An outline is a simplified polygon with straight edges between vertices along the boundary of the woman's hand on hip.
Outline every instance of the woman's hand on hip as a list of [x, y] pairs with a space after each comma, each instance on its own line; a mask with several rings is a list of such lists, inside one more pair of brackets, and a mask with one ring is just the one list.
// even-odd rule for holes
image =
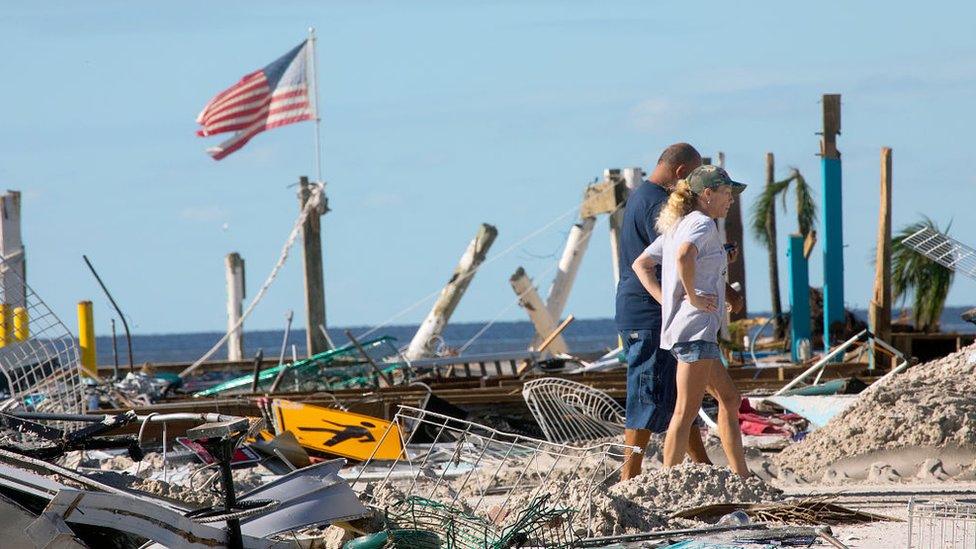
[[716, 295], [708, 294], [688, 294], [686, 297], [691, 305], [700, 310], [707, 312], [713, 312], [717, 311], [717, 304], [718, 298]]

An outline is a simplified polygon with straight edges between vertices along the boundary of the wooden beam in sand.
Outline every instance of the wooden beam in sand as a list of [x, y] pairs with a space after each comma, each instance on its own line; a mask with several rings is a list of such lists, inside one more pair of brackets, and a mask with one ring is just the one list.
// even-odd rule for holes
[[[510, 284], [518, 297], [520, 306], [525, 309], [533, 324], [539, 340], [555, 332], [557, 328], [557, 323], [550, 314], [548, 309], [543, 302], [531, 280], [527, 275], [523, 267], [519, 267], [510, 278]], [[561, 334], [555, 337], [548, 346], [548, 350], [554, 354], [568, 353], [568, 347]]]
[[3, 267], [0, 271], [0, 280], [3, 290], [3, 302], [11, 312], [18, 307], [26, 307], [26, 262], [21, 230], [21, 195], [20, 191], [9, 190], [0, 197], [0, 255], [3, 259]]
[[498, 234], [494, 226], [482, 223], [474, 239], [470, 242], [453, 273], [427, 316], [421, 324], [410, 343], [405, 354], [407, 359], [414, 360], [433, 355], [432, 342], [438, 338], [461, 299], [477, 270], [486, 257], [488, 251]]
[[561, 257], [558, 264], [556, 274], [547, 296], [546, 306], [552, 318], [557, 319], [561, 318], [580, 265], [589, 243], [596, 221], [596, 217], [586, 217], [571, 228]]
[[[892, 301], [891, 286], [892, 282], [891, 255], [892, 221], [891, 217], [892, 191], [892, 149], [884, 146], [881, 150], [881, 161], [879, 222], [876, 251], [876, 267], [873, 294], [869, 310], [869, 323], [871, 331], [880, 339], [890, 343], [891, 335], [891, 311]], [[879, 367], [892, 365], [889, 355], [874, 350], [874, 366]]]
[[[737, 313], [730, 313], [729, 320], [735, 321], [747, 318], [746, 283], [746, 277], [744, 251], [744, 235], [742, 217], [742, 208], [740, 200], [735, 200], [730, 208], [724, 223], [726, 243], [735, 243], [738, 247], [738, 253], [735, 261], [730, 262], [728, 266], [728, 284], [738, 283], [740, 287], [739, 293], [742, 297], [744, 305], [741, 311]], [[725, 162], [725, 156], [723, 152], [718, 152], [719, 166], [724, 168]]]

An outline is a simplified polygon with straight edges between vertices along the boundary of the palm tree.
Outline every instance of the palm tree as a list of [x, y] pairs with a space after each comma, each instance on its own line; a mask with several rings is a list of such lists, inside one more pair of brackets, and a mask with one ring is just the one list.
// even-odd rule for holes
[[753, 206], [752, 212], [751, 227], [754, 236], [768, 251], [771, 301], [775, 337], [782, 340], [785, 336], [785, 326], [781, 320], [782, 312], [779, 287], [778, 258], [778, 250], [776, 232], [776, 197], [782, 195], [784, 212], [786, 208], [786, 192], [792, 183], [795, 195], [798, 232], [807, 238], [815, 229], [817, 211], [810, 187], [798, 169], [792, 167], [788, 177], [780, 181], [773, 181], [772, 155], [770, 152], [767, 156], [767, 184]]
[[892, 240], [892, 285], [893, 299], [904, 302], [910, 293], [912, 297], [913, 322], [916, 329], [928, 333], [938, 331], [940, 319], [954, 276], [952, 271], [925, 257], [903, 243], [906, 238], [922, 229], [927, 228], [944, 234], [948, 232], [949, 226], [944, 231], [939, 229], [931, 219], [924, 216], [921, 220], [902, 228]]

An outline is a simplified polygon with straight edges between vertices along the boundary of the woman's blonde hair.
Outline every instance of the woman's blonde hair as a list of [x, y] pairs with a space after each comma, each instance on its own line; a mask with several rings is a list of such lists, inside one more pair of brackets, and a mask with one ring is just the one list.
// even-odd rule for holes
[[661, 210], [655, 225], [658, 233], [662, 234], [671, 230], [682, 218], [693, 210], [696, 206], [696, 198], [686, 179], [682, 179], [677, 182], [676, 188], [672, 191], [666, 204]]

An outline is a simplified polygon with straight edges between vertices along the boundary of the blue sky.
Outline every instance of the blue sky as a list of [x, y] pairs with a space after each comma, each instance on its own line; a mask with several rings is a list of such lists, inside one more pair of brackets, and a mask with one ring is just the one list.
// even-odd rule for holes
[[[480, 221], [498, 226], [497, 253], [577, 205], [585, 185], [609, 167], [650, 166], [665, 145], [686, 139], [708, 156], [724, 150], [729, 171], [740, 181], [762, 184], [765, 151], [775, 152], [779, 176], [795, 165], [819, 191], [818, 137], [821, 93], [842, 93], [846, 295], [849, 306], [864, 306], [870, 298], [877, 217], [879, 150], [894, 148], [894, 227], [928, 214], [963, 240], [976, 244], [976, 171], [971, 166], [976, 90], [976, 38], [970, 25], [976, 13], [973, 3], [837, 2], [786, 4], [779, 2], [408, 2], [166, 3], [151, 7], [126, 2], [7, 4], [0, 22], [4, 74], [0, 99], [7, 107], [1, 140], [0, 185], [22, 191], [29, 283], [73, 327], [75, 301], [94, 299], [99, 333], [108, 332], [109, 308], [80, 258], [88, 254], [130, 317], [133, 331], [143, 333], [219, 330], [225, 325], [223, 255], [238, 250], [247, 262], [249, 296], [269, 272], [298, 210], [292, 182], [313, 172], [313, 125], [306, 122], [266, 132], [220, 163], [202, 151], [220, 138], [196, 138], [194, 117], [214, 94], [294, 47], [311, 25], [318, 29], [324, 171], [332, 211], [323, 218], [328, 317], [331, 325], [371, 325], [385, 320], [442, 286]], [[571, 218], [567, 217], [479, 272], [455, 315], [455, 320], [522, 319], [507, 278], [521, 264], [546, 292]], [[580, 317], [612, 317], [613, 289], [606, 221], [601, 219], [566, 310]], [[279, 328], [289, 307], [302, 317], [302, 274], [296, 252], [246, 327]], [[765, 255], [750, 237], [746, 245], [750, 309], [769, 308]], [[976, 304], [976, 282], [958, 277], [949, 304]], [[400, 322], [420, 321], [429, 303], [399, 317]], [[794, 229], [791, 214], [780, 215], [780, 238]], [[811, 268], [811, 283], [821, 283], [818, 247]], [[756, 188], [742, 196], [748, 208]]]

